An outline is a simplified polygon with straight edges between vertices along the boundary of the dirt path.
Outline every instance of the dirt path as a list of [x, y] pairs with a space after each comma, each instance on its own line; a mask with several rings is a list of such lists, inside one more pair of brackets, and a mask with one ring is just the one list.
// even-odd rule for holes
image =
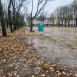
[[[46, 58], [53, 59], [57, 59], [57, 63], [59, 64], [71, 66], [77, 67], [77, 28], [58, 28], [54, 27], [48, 28], [44, 28], [44, 32], [38, 32], [38, 28], [36, 27], [34, 28], [35, 32], [34, 34], [40, 33], [39, 34], [41, 35], [39, 36], [35, 36], [27, 38], [29, 39], [29, 43], [31, 39], [31, 42], [32, 40], [33, 45], [37, 50], [39, 55], [44, 56]], [[77, 68], [76, 69], [77, 71]]]

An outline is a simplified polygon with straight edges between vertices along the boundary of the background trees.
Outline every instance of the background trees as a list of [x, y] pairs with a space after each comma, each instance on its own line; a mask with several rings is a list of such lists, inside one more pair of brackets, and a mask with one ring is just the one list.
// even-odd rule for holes
[[[21, 17], [22, 19], [21, 14], [21, 9], [23, 6], [24, 8], [27, 2], [27, 0], [10, 0], [9, 3], [8, 7], [8, 11], [9, 23], [11, 29], [11, 33], [12, 32], [20, 28], [21, 27], [20, 23]], [[12, 30], [12, 26], [13, 24], [13, 28]], [[24, 17], [23, 20], [24, 22]]]
[[[22, 8], [23, 10], [25, 6], [26, 9], [27, 1], [28, 0], [8, 0], [4, 2], [4, 0], [2, 5], [1, 0], [0, 1], [0, 18], [2, 29], [2, 35], [5, 36], [7, 35], [6, 30], [6, 26], [8, 28], [9, 27], [11, 32], [13, 32], [18, 29], [24, 25], [26, 25], [25, 22], [24, 17], [24, 13], [23, 15]], [[4, 6], [5, 5], [7, 6]]]
[[55, 19], [55, 15], [52, 13], [50, 16], [50, 21], [52, 26], [54, 26]]
[[47, 17], [47, 12], [43, 11], [42, 11], [38, 17], [39, 21], [44, 23], [44, 22]]
[[[54, 13], [55, 13], [55, 17], [59, 20], [58, 21], [56, 24], [59, 26], [61, 26], [64, 27], [62, 26], [68, 27], [72, 26], [73, 27], [77, 27], [77, 0], [74, 0], [72, 4], [60, 7], [58, 7]], [[52, 17], [53, 17], [52, 13], [51, 16]]]
[[76, 24], [76, 28], [77, 26], [77, 0], [74, 0], [74, 1], [71, 6], [73, 10], [73, 12], [75, 19], [74, 17]]

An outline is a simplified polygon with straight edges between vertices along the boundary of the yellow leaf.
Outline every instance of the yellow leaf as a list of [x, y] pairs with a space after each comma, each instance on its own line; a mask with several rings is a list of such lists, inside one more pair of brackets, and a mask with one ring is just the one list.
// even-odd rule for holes
[[16, 70], [14, 73], [15, 77], [17, 74]]
[[51, 66], [53, 66], [53, 67], [57, 65], [55, 64]]
[[55, 71], [53, 69], [50, 71]]
[[35, 77], [33, 74], [32, 77]]
[[49, 64], [44, 64], [47, 65]]
[[2, 71], [4, 70], [0, 70], [0, 73], [4, 72]]
[[42, 77], [46, 76], [44, 75], [46, 74], [41, 74]]
[[6, 61], [6, 59], [3, 59], [4, 64]]
[[8, 76], [12, 76], [12, 74], [11, 73], [7, 73]]
[[59, 76], [62, 74], [59, 72], [58, 75]]
[[48, 73], [48, 69], [46, 72]]
[[39, 68], [41, 67], [36, 67], [37, 70], [41, 69]]
[[15, 67], [16, 70], [18, 67]]
[[53, 68], [54, 67], [50, 67], [51, 71]]
[[77, 74], [74, 75], [77, 77]]
[[61, 73], [65, 74], [67, 73], [63, 72]]
[[57, 73], [59, 72], [58, 70]]
[[13, 64], [9, 64], [11, 65], [8, 65], [8, 67], [13, 67]]

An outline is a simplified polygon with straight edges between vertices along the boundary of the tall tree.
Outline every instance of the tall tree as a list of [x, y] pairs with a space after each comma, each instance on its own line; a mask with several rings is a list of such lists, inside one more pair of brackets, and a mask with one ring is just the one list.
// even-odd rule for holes
[[53, 24], [54, 27], [55, 17], [53, 13], [50, 15], [50, 22], [54, 23]]
[[76, 26], [77, 28], [77, 0], [74, 0], [73, 4], [72, 5], [72, 6], [75, 10], [76, 11], [75, 16]]
[[3, 9], [2, 5], [1, 0], [0, 1], [0, 14], [1, 22], [2, 30], [2, 34], [3, 36], [7, 36], [7, 34], [5, 24], [4, 16]]
[[[20, 16], [20, 11], [23, 6], [26, 6], [27, 2], [27, 0], [12, 0], [13, 13], [13, 20], [14, 30], [18, 29], [19, 27], [18, 28], [19, 24]], [[24, 5], [24, 3], [25, 3], [25, 4]]]
[[8, 20], [11, 32], [13, 32], [12, 21], [11, 11], [10, 8], [11, 10], [12, 0], [9, 1], [8, 10]]

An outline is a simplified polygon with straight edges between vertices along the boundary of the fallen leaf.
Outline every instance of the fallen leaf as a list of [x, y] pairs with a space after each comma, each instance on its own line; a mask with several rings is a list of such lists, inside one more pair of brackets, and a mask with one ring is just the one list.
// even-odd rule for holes
[[74, 75], [77, 77], [77, 74]]
[[41, 74], [42, 77], [46, 76], [44, 75], [46, 74]]
[[35, 77], [33, 74], [32, 77]]
[[49, 64], [44, 64], [47, 65]]
[[39, 68], [41, 67], [36, 67], [37, 70], [41, 69]]

